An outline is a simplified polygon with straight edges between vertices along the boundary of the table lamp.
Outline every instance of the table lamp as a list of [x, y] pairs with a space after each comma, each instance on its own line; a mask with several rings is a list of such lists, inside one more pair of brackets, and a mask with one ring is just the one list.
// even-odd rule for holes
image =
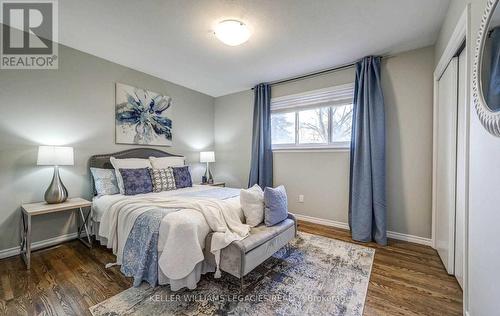
[[74, 165], [74, 156], [73, 147], [39, 146], [38, 151], [37, 165], [47, 165], [54, 166], [54, 172], [52, 180], [44, 195], [45, 201], [49, 204], [61, 203], [67, 200], [68, 194], [67, 190], [60, 178], [58, 167], [65, 165]]
[[207, 167], [206, 166], [206, 171], [204, 177], [203, 176], [204, 181], [201, 182], [205, 183], [208, 182], [209, 184], [213, 183], [213, 178], [210, 170], [209, 163], [211, 162], [215, 162], [215, 153], [212, 151], [207, 151], [205, 152], [200, 152], [200, 162], [202, 163], [206, 163]]

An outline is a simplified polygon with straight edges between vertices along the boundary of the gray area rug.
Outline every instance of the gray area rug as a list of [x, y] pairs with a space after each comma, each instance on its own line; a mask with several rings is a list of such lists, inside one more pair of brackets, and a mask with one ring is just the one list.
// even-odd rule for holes
[[293, 241], [290, 254], [282, 250], [266, 261], [245, 277], [245, 285], [241, 293], [238, 279], [224, 273], [222, 279], [214, 279], [211, 273], [203, 276], [195, 290], [182, 290], [173, 293], [168, 286], [150, 287], [144, 284], [136, 288], [130, 288], [90, 308], [90, 312], [95, 316], [108, 315], [362, 315], [375, 251], [373, 249], [324, 237], [299, 232], [298, 237]]

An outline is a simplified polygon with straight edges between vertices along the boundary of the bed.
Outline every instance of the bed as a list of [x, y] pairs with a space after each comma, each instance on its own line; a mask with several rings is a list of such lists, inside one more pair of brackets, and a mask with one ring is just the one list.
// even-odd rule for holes
[[[174, 190], [128, 196], [120, 194], [97, 196], [95, 189], [92, 210], [92, 231], [96, 240], [110, 248], [117, 257], [117, 261], [106, 266], [119, 265], [122, 273], [134, 278], [134, 287], [146, 281], [152, 286], [169, 284], [173, 291], [186, 287], [190, 289], [195, 289], [202, 274], [213, 272], [220, 273], [213, 261], [205, 260], [204, 256], [206, 236], [215, 230], [219, 235], [218, 245], [212, 244], [212, 251], [215, 255], [225, 245], [235, 240], [242, 240], [249, 232], [248, 225], [243, 224], [244, 219], [239, 202], [239, 190], [201, 185]], [[129, 158], [170, 157], [180, 157], [160, 150], [148, 148], [139, 148], [108, 154], [91, 156], [88, 167], [111, 169], [110, 156], [120, 159]], [[227, 228], [221, 229], [221, 225]]]

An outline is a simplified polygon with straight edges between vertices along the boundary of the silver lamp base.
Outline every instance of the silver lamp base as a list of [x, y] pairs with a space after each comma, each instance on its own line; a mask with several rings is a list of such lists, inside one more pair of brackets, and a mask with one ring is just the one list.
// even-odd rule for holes
[[211, 173], [209, 164], [207, 161], [206, 165], [207, 165], [204, 177], [205, 177], [206, 180], [207, 178], [207, 183], [212, 184], [213, 184], [214, 180], [213, 179], [212, 173]]
[[54, 172], [52, 180], [49, 186], [44, 195], [45, 201], [49, 204], [54, 204], [61, 203], [67, 200], [68, 194], [67, 190], [60, 178], [59, 173], [58, 167], [54, 165]]

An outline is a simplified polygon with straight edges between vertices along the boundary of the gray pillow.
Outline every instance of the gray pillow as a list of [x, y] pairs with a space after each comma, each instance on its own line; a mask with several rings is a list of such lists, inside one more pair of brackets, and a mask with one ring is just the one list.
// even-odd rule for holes
[[99, 196], [104, 195], [110, 195], [119, 193], [119, 191], [115, 171], [116, 170], [112, 169], [90, 168], [94, 181], [94, 186], [96, 191]]
[[265, 208], [264, 213], [265, 217], [264, 221], [266, 226], [272, 226], [284, 220], [288, 217], [288, 212], [287, 197], [286, 192], [284, 186], [281, 185], [275, 188], [266, 187], [264, 191], [264, 200]]

